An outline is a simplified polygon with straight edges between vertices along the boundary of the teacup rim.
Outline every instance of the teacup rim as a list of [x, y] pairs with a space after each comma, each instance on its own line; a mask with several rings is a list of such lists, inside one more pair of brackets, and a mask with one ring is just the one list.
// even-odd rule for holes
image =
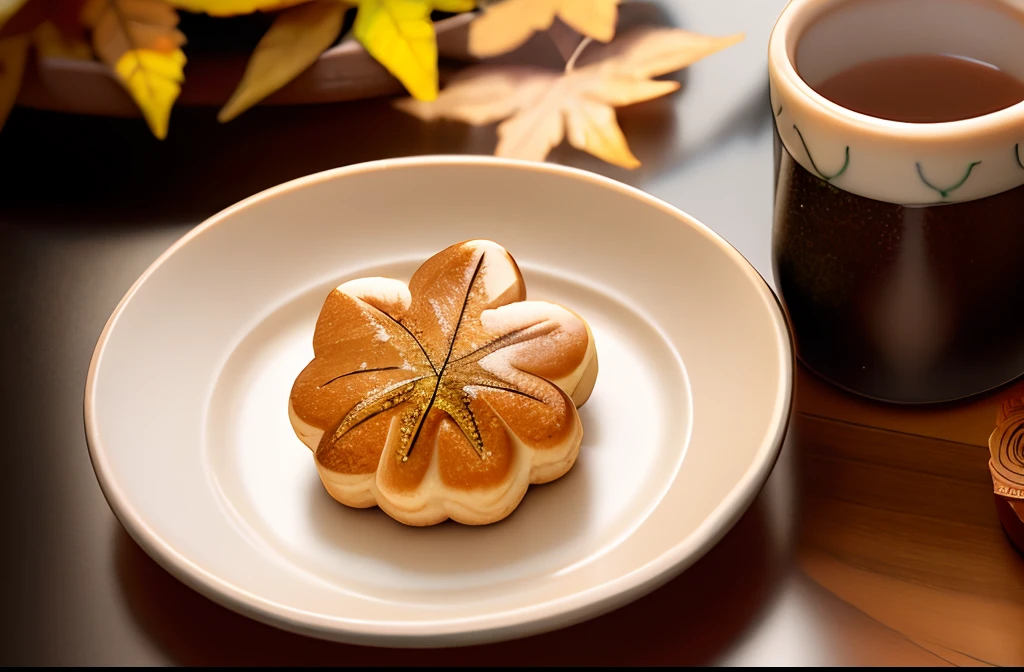
[[[940, 122], [908, 122], [891, 120], [860, 113], [837, 104], [819, 93], [800, 75], [792, 58], [793, 47], [800, 34], [815, 19], [834, 7], [853, 0], [790, 0], [780, 15], [769, 38], [769, 68], [774, 70], [778, 77], [797, 89], [799, 93], [827, 113], [871, 132], [925, 141], [935, 139], [949, 140], [958, 136], [966, 137], [998, 131], [1015, 122], [1024, 124], [1024, 101], [987, 114], [960, 120]], [[995, 0], [1009, 9], [1014, 9], [1002, 0]]]

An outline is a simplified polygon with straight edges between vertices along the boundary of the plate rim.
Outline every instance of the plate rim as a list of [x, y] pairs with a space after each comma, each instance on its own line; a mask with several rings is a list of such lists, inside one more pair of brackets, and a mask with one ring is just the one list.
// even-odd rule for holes
[[[128, 289], [105, 323], [92, 354], [85, 383], [84, 416], [86, 442], [94, 474], [110, 509], [131, 537], [155, 562], [183, 583], [218, 604], [263, 623], [303, 635], [347, 643], [397, 647], [436, 647], [470, 645], [522, 637], [563, 627], [601, 615], [645, 595], [682, 573], [714, 547], [746, 512], [774, 469], [791, 422], [795, 382], [795, 343], [789, 318], [781, 301], [762, 276], [739, 251], [713, 230], [686, 212], [635, 187], [595, 173], [563, 165], [487, 156], [461, 155], [428, 155], [368, 161], [314, 173], [262, 190], [216, 213], [185, 233], [156, 258]], [[769, 432], [743, 476], [691, 534], [637, 569], [585, 589], [524, 607], [478, 616], [416, 622], [372, 621], [314, 613], [269, 600], [245, 590], [199, 566], [151, 528], [132, 506], [112, 474], [96, 418], [96, 385], [107, 343], [123, 312], [143, 284], [178, 250], [236, 213], [256, 203], [312, 185], [350, 175], [393, 169], [457, 164], [468, 167], [495, 167], [558, 175], [587, 182], [619, 192], [685, 221], [727, 255], [774, 309], [770, 311], [778, 340], [785, 351], [777, 398], [781, 397], [769, 424]]]

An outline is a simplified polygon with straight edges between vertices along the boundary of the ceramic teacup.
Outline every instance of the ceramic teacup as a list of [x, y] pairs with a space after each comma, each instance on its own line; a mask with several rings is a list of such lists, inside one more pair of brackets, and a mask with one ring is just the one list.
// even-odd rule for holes
[[855, 65], [880, 58], [916, 54], [951, 54], [984, 61], [1024, 81], [1024, 4], [1019, 0], [791, 0], [771, 35], [769, 51], [770, 92], [776, 130], [773, 256], [776, 285], [794, 327], [799, 357], [810, 369], [843, 388], [880, 400], [909, 403], [949, 401], [992, 389], [1024, 373], [1024, 149], [1024, 103], [971, 119], [939, 123], [905, 123], [867, 116], [839, 106], [816, 92], [814, 86]]

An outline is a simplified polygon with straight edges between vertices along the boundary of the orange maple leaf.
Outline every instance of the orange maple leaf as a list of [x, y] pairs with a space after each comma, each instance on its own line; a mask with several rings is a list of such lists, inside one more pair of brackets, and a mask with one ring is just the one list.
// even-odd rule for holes
[[613, 108], [648, 101], [679, 89], [679, 82], [651, 79], [680, 69], [742, 40], [741, 34], [724, 37], [705, 36], [679, 29], [646, 27], [634, 30], [603, 47], [594, 63], [575, 69], [575, 60], [589, 40], [584, 40], [562, 73], [537, 67], [484, 65], [469, 69], [454, 78], [433, 103], [407, 99], [395, 102], [398, 108], [423, 120], [450, 119], [474, 125], [483, 125], [504, 119], [498, 128], [499, 143], [494, 153], [499, 156], [543, 161], [552, 149], [567, 137], [571, 145], [620, 167], [635, 168], [641, 164], [632, 153], [620, 128]]

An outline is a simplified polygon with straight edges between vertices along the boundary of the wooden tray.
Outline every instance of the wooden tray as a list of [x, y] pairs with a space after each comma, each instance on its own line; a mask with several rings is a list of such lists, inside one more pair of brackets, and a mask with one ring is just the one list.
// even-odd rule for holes
[[[107, 66], [97, 61], [83, 61], [59, 58], [39, 59], [35, 66], [27, 69], [18, 100], [19, 104], [34, 108], [73, 113], [123, 117], [140, 116], [138, 108]], [[373, 59], [357, 41], [347, 35], [340, 43], [324, 52], [317, 62], [287, 85], [262, 101], [260, 105], [291, 105], [346, 101], [399, 93], [403, 87], [386, 69]], [[248, 50], [234, 53], [205, 53], [190, 59], [185, 72], [186, 80], [176, 106], [221, 106], [226, 102], [243, 75], [249, 56]], [[469, 24], [477, 14], [465, 13], [435, 21], [439, 59], [466, 63], [474, 60], [467, 50]]]

